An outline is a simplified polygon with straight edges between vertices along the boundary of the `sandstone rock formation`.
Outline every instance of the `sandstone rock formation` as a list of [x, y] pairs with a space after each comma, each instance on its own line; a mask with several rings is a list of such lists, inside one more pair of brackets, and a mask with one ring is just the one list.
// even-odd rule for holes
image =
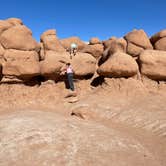
[[40, 63], [41, 75], [48, 79], [58, 80], [60, 76], [60, 70], [65, 63], [69, 62], [69, 56], [66, 51], [63, 47], [56, 35], [56, 31], [52, 29], [46, 31], [41, 35], [41, 39], [40, 47], [41, 45], [40, 55], [40, 59], [41, 59]]
[[141, 54], [142, 50], [143, 51], [145, 50], [143, 48], [136, 45], [130, 42], [129, 42], [127, 46], [127, 52], [134, 57], [136, 57]]
[[5, 53], [4, 55], [5, 61], [3, 65], [3, 69], [2, 71], [3, 75], [8, 76], [15, 76], [19, 78], [25, 79], [34, 77], [35, 76], [40, 75], [39, 58], [37, 52], [33, 51], [25, 51], [10, 49], [8, 49]]
[[[3, 74], [4, 78], [18, 78], [25, 81], [25, 80], [30, 79], [36, 76], [41, 75], [47, 78], [52, 79], [52, 77], [59, 78], [60, 69], [65, 63], [70, 61], [74, 65], [75, 71], [75, 76], [78, 78], [83, 78], [89, 75], [93, 75], [95, 72], [95, 67], [96, 61], [93, 57], [97, 59], [101, 57], [101, 63], [99, 63], [99, 67], [98, 72], [101, 75], [107, 75], [107, 76], [111, 74], [115, 77], [129, 77], [135, 74], [137, 66], [134, 59], [125, 60], [127, 56], [123, 56], [126, 52], [130, 55], [137, 57], [142, 52], [147, 49], [153, 49], [153, 48], [146, 34], [143, 30], [135, 30], [129, 33], [123, 38], [119, 38], [113, 37], [108, 40], [102, 42], [96, 37], [90, 39], [89, 45], [82, 41], [77, 37], [73, 37], [65, 39], [59, 40], [56, 35], [56, 30], [48, 30], [41, 35], [41, 42], [37, 43], [32, 37], [32, 32], [23, 24], [22, 20], [15, 18], [10, 18], [6, 20], [0, 20], [0, 62], [2, 67], [2, 71], [1, 75]], [[151, 59], [146, 59], [146, 66], [141, 54], [140, 59], [141, 67], [141, 73], [148, 76], [150, 78], [160, 80], [165, 80], [165, 76], [158, 71], [156, 67], [155, 74], [146, 74], [145, 69], [149, 62], [151, 68], [155, 67], [154, 66], [154, 62], [152, 65]], [[155, 49], [161, 50], [165, 50], [165, 45], [166, 31], [164, 30], [154, 35], [150, 39]], [[78, 45], [78, 51], [77, 56], [70, 60], [69, 57], [69, 53], [65, 50], [69, 48], [72, 41]], [[131, 71], [126, 71], [121, 68], [122, 65], [117, 66], [116, 64], [123, 63], [127, 68], [131, 69]], [[158, 62], [158, 60], [152, 60], [157, 64], [161, 63], [163, 64], [160, 70], [164, 70], [164, 61], [162, 58], [162, 62]], [[135, 64], [132, 70], [130, 67], [130, 63]], [[109, 66], [109, 64], [113, 65], [115, 68]], [[129, 64], [128, 67], [125, 64], [125, 63]], [[153, 56], [157, 59], [158, 56]], [[112, 74], [110, 71], [110, 70], [114, 72]], [[41, 62], [39, 67], [39, 61]], [[122, 57], [116, 56], [121, 55]]]
[[78, 50], [82, 50], [85, 46], [86, 47], [87, 44], [86, 44], [82, 41], [81, 40], [79, 37], [68, 37], [70, 38], [61, 39], [60, 41], [64, 48], [66, 49], [70, 49], [71, 43], [76, 43], [78, 47]]
[[[31, 30], [30, 30], [26, 27], [23, 25], [16, 25], [18, 26], [13, 26], [13, 27], [7, 30], [1, 34], [0, 39], [1, 44], [2, 44], [5, 49], [15, 49], [27, 51], [31, 51], [37, 49], [39, 47], [37, 42], [32, 38], [32, 34]], [[16, 35], [17, 37], [17, 38], [15, 37]]]
[[142, 30], [132, 30], [134, 31], [127, 33], [129, 34], [126, 34], [124, 38], [126, 39], [128, 44], [127, 45], [127, 53], [130, 54], [135, 57], [136, 56], [138, 56], [143, 50], [144, 49], [153, 49], [153, 46], [151, 44], [149, 39], [147, 35], [144, 31], [145, 30], [140, 29]]
[[[90, 76], [94, 74], [95, 73], [95, 69], [96, 61], [91, 55], [86, 53], [82, 53], [78, 50], [77, 54], [70, 59], [70, 53], [65, 50], [64, 48], [69, 48], [71, 43], [74, 42], [77, 44], [80, 49], [88, 46], [84, 43], [78, 38], [77, 37], [66, 39], [62, 39], [60, 43], [58, 39], [54, 39], [56, 38], [55, 34], [56, 36], [55, 30], [48, 30], [41, 35], [41, 55], [42, 60], [40, 63], [41, 71], [41, 75], [48, 79], [58, 80], [61, 79], [60, 72], [61, 68], [69, 61], [72, 65], [75, 72], [74, 74], [76, 79], [77, 78], [83, 78], [90, 75]], [[44, 54], [44, 58], [42, 58], [43, 56]], [[63, 49], [62, 44], [64, 47]]]
[[142, 52], [139, 58], [141, 67], [141, 73], [147, 76], [152, 79], [159, 80], [166, 80], [166, 53], [165, 51], [149, 50], [144, 50], [146, 51]]
[[109, 40], [103, 41], [104, 49], [105, 49], [102, 56], [102, 61], [104, 61], [110, 57], [108, 56], [110, 56], [115, 53], [118, 52], [126, 53], [126, 49], [127, 43], [123, 38], [119, 38], [119, 39], [115, 37], [110, 38]]
[[87, 53], [77, 53], [76, 55], [71, 62], [72, 65], [74, 70], [74, 74], [77, 79], [77, 77], [80, 78], [84, 78], [88, 76], [93, 76], [94, 72], [95, 74], [96, 66], [96, 59], [91, 55]]
[[96, 59], [91, 56], [90, 54], [84, 53], [79, 53], [79, 52], [71, 59], [70, 60], [70, 55], [68, 52], [60, 53], [52, 51], [47, 51], [46, 54], [45, 59], [42, 61], [40, 61], [41, 73], [41, 75], [45, 76], [47, 78], [56, 80], [60, 79], [60, 71], [63, 66], [67, 63], [69, 62], [71, 63], [75, 73], [74, 74], [75, 78], [83, 78], [87, 76], [91, 76], [95, 73]]
[[136, 75], [136, 74], [138, 70], [138, 66], [135, 60], [129, 55], [125, 53], [120, 52], [116, 52], [108, 58], [108, 60], [101, 65], [97, 70], [98, 74], [103, 76], [114, 77], [130, 77]]
[[164, 37], [162, 38], [155, 43], [155, 49], [157, 50], [161, 50], [166, 51], [166, 43], [165, 45], [166, 41], [166, 37]]
[[166, 30], [160, 30], [162, 31], [155, 33], [157, 34], [152, 35], [152, 38], [151, 36], [150, 40], [153, 44], [159, 40], [164, 37], [166, 37]]
[[1, 36], [2, 32], [10, 28], [11, 26], [12, 28], [12, 24], [5, 20], [0, 20], [0, 34]]
[[41, 41], [43, 44], [44, 49], [45, 51], [50, 50], [58, 52], [65, 52], [65, 50], [61, 44], [59, 40], [56, 36], [56, 31], [54, 30], [48, 30], [42, 34], [41, 37]]
[[102, 54], [104, 50], [104, 48], [102, 44], [92, 44], [94, 45], [90, 44], [92, 45], [88, 45], [83, 48], [80, 52], [87, 53], [91, 54], [91, 55], [97, 59], [102, 56]]
[[0, 57], [2, 57], [4, 55], [5, 51], [5, 50], [0, 43]]
[[89, 43], [90, 45], [101, 44], [101, 41], [98, 39], [100, 38], [94, 37], [90, 39]]
[[[166, 51], [156, 50], [146, 50], [152, 48], [152, 43], [155, 49], [165, 49], [166, 30], [162, 31], [151, 37], [151, 43], [147, 36], [143, 30], [136, 30], [119, 39], [114, 37], [101, 43], [98, 38], [92, 38], [89, 44], [87, 44], [76, 37], [60, 40], [57, 38], [55, 30], [48, 30], [41, 35], [41, 42], [37, 43], [32, 37], [32, 32], [24, 25], [20, 19], [15, 18], [11, 18], [6, 20], [0, 20], [0, 119], [0, 165], [4, 166], [9, 165], [27, 165], [42, 166], [46, 165], [95, 166], [134, 166], [165, 166], [166, 160], [166, 112], [165, 104], [166, 102]], [[66, 77], [60, 75], [60, 70], [67, 62], [71, 63], [74, 70], [74, 82], [76, 91], [70, 93], [65, 86]], [[71, 59], [69, 52], [66, 51], [72, 42], [78, 43], [78, 52]], [[136, 79], [135, 75], [141, 72], [141, 79]]]
[[105, 50], [109, 48], [112, 53], [114, 53], [118, 51], [125, 52], [126, 52], [126, 48], [127, 44], [126, 40], [122, 39], [124, 38], [119, 38], [113, 37], [109, 39], [110, 40], [103, 41], [104, 48]]
[[58, 80], [60, 76], [60, 71], [61, 69], [65, 64], [66, 63], [70, 61], [69, 56], [69, 54], [65, 52], [61, 53], [53, 51], [46, 51], [45, 55], [45, 59], [41, 61], [40, 62], [41, 75], [47, 78], [48, 79]]
[[32, 38], [32, 33], [30, 29], [29, 29], [24, 25], [23, 24], [21, 20], [16, 18], [12, 18], [2, 21], [0, 21], [0, 62], [2, 66], [2, 71], [3, 77], [2, 82], [7, 79], [4, 78], [9, 78], [8, 82], [9, 81], [15, 80], [19, 79], [25, 81], [30, 79], [34, 77], [35, 76], [40, 75], [39, 58], [39, 57], [38, 53], [40, 49], [40, 45]]
[[166, 51], [166, 43], [165, 45], [166, 41], [166, 30], [163, 30], [159, 32], [152, 36], [150, 39], [152, 43], [153, 44], [155, 49], [160, 50]]
[[17, 18], [10, 18], [6, 20], [8, 22], [13, 25], [23, 25], [23, 23], [21, 19]]

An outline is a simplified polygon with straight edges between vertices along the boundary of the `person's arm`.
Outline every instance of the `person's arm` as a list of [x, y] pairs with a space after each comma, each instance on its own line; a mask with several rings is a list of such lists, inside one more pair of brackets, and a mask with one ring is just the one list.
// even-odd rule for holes
[[75, 73], [75, 69], [74, 71], [73, 67], [71, 67], [73, 73]]
[[60, 70], [60, 75], [64, 75], [65, 74], [67, 69], [66, 66], [67, 65], [63, 66], [62, 66]]

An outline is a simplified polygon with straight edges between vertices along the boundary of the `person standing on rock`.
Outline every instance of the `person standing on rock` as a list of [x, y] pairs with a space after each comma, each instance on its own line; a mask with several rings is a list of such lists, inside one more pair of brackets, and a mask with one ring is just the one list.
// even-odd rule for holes
[[67, 77], [70, 89], [73, 91], [74, 91], [74, 87], [73, 78], [73, 72], [74, 72], [72, 67], [70, 63], [67, 63], [66, 65], [66, 69]]
[[70, 48], [70, 57], [72, 60], [72, 55], [75, 56], [77, 51], [77, 44], [75, 43], [71, 43]]
[[70, 63], [66, 63], [66, 64], [65, 68], [62, 68], [61, 73], [62, 76], [65, 72], [67, 74], [67, 78], [70, 90], [74, 91], [74, 86], [73, 79], [73, 75], [74, 71]]

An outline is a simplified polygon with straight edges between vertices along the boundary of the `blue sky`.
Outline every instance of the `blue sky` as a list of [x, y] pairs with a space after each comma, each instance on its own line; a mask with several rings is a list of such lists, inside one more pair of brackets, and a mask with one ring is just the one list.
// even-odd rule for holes
[[60, 38], [64, 38], [72, 36], [79, 36], [82, 40], [87, 41], [92, 37], [98, 37], [102, 40], [108, 39], [112, 36], [121, 37], [134, 29], [139, 29], [141, 28], [145, 30], [149, 36], [161, 30], [166, 28], [166, 0], [141, 0], [137, 1], [131, 0], [113, 0], [115, 1], [109, 0], [6, 0], [0, 2], [0, 19], [6, 19], [12, 17], [17, 17], [23, 20], [24, 24], [29, 27], [32, 31], [35, 38], [39, 41], [41, 35], [45, 30], [50, 29], [57, 29], [57, 36]]

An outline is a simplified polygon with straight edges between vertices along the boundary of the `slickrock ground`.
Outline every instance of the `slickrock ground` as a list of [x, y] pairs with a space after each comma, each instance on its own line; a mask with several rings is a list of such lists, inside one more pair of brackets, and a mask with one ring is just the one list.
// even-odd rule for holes
[[90, 86], [91, 80], [75, 81], [79, 101], [75, 103], [69, 103], [69, 98], [65, 99], [64, 96], [68, 93], [63, 82], [56, 84], [50, 81], [42, 83], [40, 86], [27, 86], [20, 84], [1, 84], [0, 89], [1, 105], [0, 114], [0, 165], [4, 166], [9, 165], [32, 165], [36, 166], [41, 165], [59, 165], [74, 166], [91, 165], [134, 166], [165, 166], [166, 160], [166, 107], [165, 109], [166, 97], [164, 91], [166, 87], [165, 83], [158, 84], [153, 81], [147, 80], [139, 81], [130, 77], [130, 79], [107, 79], [100, 85], [96, 86]]

